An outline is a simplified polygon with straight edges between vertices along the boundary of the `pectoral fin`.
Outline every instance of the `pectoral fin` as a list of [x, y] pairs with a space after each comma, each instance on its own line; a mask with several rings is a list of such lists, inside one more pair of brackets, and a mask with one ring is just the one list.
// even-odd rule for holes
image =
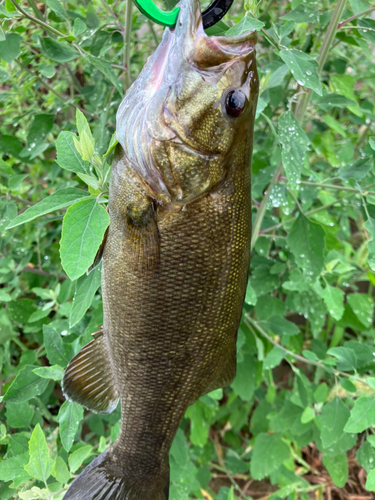
[[152, 202], [147, 198], [143, 198], [139, 203], [128, 205], [126, 215], [127, 234], [126, 257], [127, 262], [132, 264], [133, 269], [141, 272], [150, 271], [154, 271], [158, 268], [160, 261], [160, 239], [155, 210]]
[[102, 332], [100, 332], [95, 339], [81, 349], [81, 350], [69, 363], [65, 371], [62, 383], [62, 391], [67, 399], [75, 402], [96, 413], [110, 413], [116, 408], [119, 397], [109, 363], [109, 355], [107, 346]]

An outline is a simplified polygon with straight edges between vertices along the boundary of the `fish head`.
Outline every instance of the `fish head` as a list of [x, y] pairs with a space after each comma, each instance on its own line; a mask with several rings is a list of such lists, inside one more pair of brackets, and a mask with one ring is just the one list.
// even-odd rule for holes
[[235, 36], [207, 36], [204, 31], [199, 0], [181, 0], [179, 16], [175, 27], [166, 29], [159, 47], [129, 91], [119, 109], [117, 116], [117, 136], [126, 156], [160, 203], [182, 206], [221, 184], [231, 168], [230, 156], [234, 149], [243, 149], [243, 155], [249, 168], [252, 134], [258, 91], [258, 80], [255, 56], [256, 32], [251, 31]]

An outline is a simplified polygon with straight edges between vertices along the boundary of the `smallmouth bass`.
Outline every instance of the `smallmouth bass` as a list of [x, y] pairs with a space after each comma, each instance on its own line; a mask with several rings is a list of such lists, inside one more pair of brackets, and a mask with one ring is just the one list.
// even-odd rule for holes
[[109, 201], [110, 224], [103, 252], [102, 283], [104, 318], [103, 330], [72, 359], [64, 374], [63, 391], [67, 398], [99, 413], [111, 413], [121, 398], [121, 430], [118, 439], [88, 466], [69, 488], [64, 500], [167, 500], [169, 489], [169, 450], [186, 408], [204, 394], [230, 384], [236, 373], [236, 338], [248, 275], [250, 256], [251, 214], [250, 171], [254, 119], [258, 90], [255, 54], [256, 34], [251, 32], [231, 37], [209, 37], [204, 33], [199, 0], [181, 0], [178, 22], [174, 29], [166, 29], [160, 45], [126, 95], [117, 113], [117, 134], [119, 143], [112, 168]]

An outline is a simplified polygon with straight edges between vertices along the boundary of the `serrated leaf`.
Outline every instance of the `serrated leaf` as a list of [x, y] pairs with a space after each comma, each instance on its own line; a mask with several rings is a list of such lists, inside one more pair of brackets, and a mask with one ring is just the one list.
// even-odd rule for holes
[[253, 479], [260, 480], [267, 476], [282, 465], [284, 461], [288, 459], [290, 455], [289, 447], [282, 440], [280, 434], [271, 434], [261, 433], [256, 437], [252, 452], [252, 458], [250, 464], [250, 469]]
[[324, 264], [324, 232], [320, 225], [314, 223], [301, 214], [294, 223], [287, 237], [287, 242], [295, 258], [297, 264], [303, 271], [309, 281], [312, 282], [319, 276]]
[[24, 467], [26, 471], [31, 476], [45, 483], [51, 474], [54, 466], [54, 462], [51, 458], [49, 452], [45, 436], [39, 424], [37, 424], [31, 436], [29, 443], [29, 449], [30, 459], [28, 464]]
[[248, 31], [252, 30], [256, 30], [258, 31], [266, 25], [257, 19], [249, 17], [250, 16], [245, 16], [235, 25], [230, 28], [225, 34], [227, 36], [232, 36], [239, 35]]
[[58, 138], [56, 142], [57, 157], [56, 161], [60, 167], [66, 170], [71, 171], [76, 173], [89, 174], [90, 172], [89, 166], [88, 162], [83, 161], [76, 149], [74, 143], [75, 134], [70, 132], [64, 131], [60, 133]]
[[361, 432], [375, 424], [375, 397], [362, 397], [355, 401], [354, 406], [351, 411], [349, 419], [344, 429], [345, 432], [350, 433], [357, 433]]
[[75, 451], [70, 455], [69, 454], [68, 462], [71, 473], [75, 473], [79, 468], [82, 464], [85, 459], [90, 455], [93, 448], [89, 445], [82, 447]]
[[366, 328], [371, 328], [374, 318], [374, 302], [371, 296], [364, 294], [354, 293], [356, 294], [348, 294], [347, 300], [351, 308], [358, 319]]
[[339, 320], [342, 318], [344, 311], [344, 298], [345, 294], [341, 289], [327, 285], [325, 289], [323, 290], [321, 295], [325, 303], [330, 314], [334, 319]]
[[346, 424], [350, 416], [350, 412], [347, 406], [336, 396], [332, 401], [326, 404], [322, 409], [319, 419], [321, 423], [321, 433], [320, 435], [324, 448], [327, 448], [340, 439], [343, 433]]
[[355, 352], [349, 348], [340, 346], [340, 347], [331, 348], [326, 353], [334, 357], [338, 360], [337, 368], [342, 371], [354, 371], [357, 366], [357, 361]]
[[322, 88], [318, 74], [318, 63], [314, 57], [296, 49], [284, 49], [279, 54], [281, 58], [287, 65], [295, 78], [300, 85], [314, 90], [318, 95], [322, 96]]
[[343, 453], [333, 457], [323, 454], [323, 464], [327, 469], [334, 483], [337, 487], [342, 488], [346, 483], [348, 479], [348, 468], [347, 457], [345, 453]]
[[57, 365], [52, 365], [54, 366], [44, 367], [39, 367], [33, 370], [33, 373], [37, 374], [39, 377], [54, 380], [59, 382], [62, 378], [64, 373], [64, 369], [61, 366]]
[[24, 492], [19, 492], [19, 498], [22, 500], [49, 500], [50, 496], [50, 492], [46, 489], [42, 489], [38, 487], [34, 486], [29, 490], [23, 491]]
[[64, 43], [59, 42], [49, 37], [40, 37], [41, 51], [46, 57], [52, 60], [57, 62], [62, 63], [68, 62], [75, 59], [79, 57], [79, 53], [74, 49], [70, 46]]
[[46, 1], [46, 3], [50, 8], [58, 17], [67, 21], [67, 16], [66, 12], [64, 8], [58, 0], [44, 0]]
[[60, 408], [57, 419], [60, 425], [60, 438], [63, 446], [66, 451], [69, 452], [71, 448], [80, 423], [83, 417], [83, 408], [79, 405], [75, 403], [69, 401], [65, 401]]
[[108, 212], [94, 199], [80, 201], [69, 208], [64, 218], [60, 246], [60, 252], [62, 264], [64, 269], [71, 280], [75, 280], [85, 273], [93, 262], [100, 245], [102, 242], [105, 231], [110, 222]]
[[123, 89], [119, 83], [118, 79], [114, 73], [112, 68], [110, 64], [106, 61], [92, 56], [90, 56], [89, 61], [104, 75], [107, 80], [113, 84], [121, 96], [123, 95]]
[[88, 192], [75, 188], [66, 188], [57, 191], [51, 195], [48, 196], [40, 202], [30, 207], [14, 219], [6, 228], [9, 229], [30, 221], [36, 218], [59, 209], [65, 208], [88, 196]]
[[29, 453], [25, 453], [8, 458], [5, 460], [0, 461], [0, 476], [2, 481], [14, 481], [14, 486], [17, 487], [30, 479], [30, 475], [25, 471], [24, 466], [28, 463], [29, 459]]
[[27, 365], [20, 370], [5, 394], [2, 401], [16, 403], [23, 403], [44, 392], [48, 384], [48, 380], [42, 379], [32, 372], [36, 367], [31, 365]]
[[83, 317], [90, 306], [97, 290], [99, 288], [101, 281], [101, 273], [100, 268], [95, 268], [89, 275], [85, 275], [78, 279], [73, 300], [73, 305], [71, 309], [69, 321], [71, 327], [78, 323]]
[[309, 142], [308, 138], [293, 115], [290, 111], [286, 111], [279, 117], [278, 127], [279, 141], [282, 146], [282, 161], [289, 182], [292, 188], [297, 188], [301, 175]]
[[81, 138], [81, 135], [84, 130], [89, 140], [92, 144], [93, 146], [95, 145], [95, 141], [92, 135], [90, 127], [84, 114], [78, 109], [76, 111], [76, 124], [78, 133]]

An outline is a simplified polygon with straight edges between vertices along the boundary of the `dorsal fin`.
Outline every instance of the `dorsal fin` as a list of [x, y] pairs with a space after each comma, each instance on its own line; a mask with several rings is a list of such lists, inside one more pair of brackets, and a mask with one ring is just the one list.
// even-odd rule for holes
[[95, 333], [95, 339], [81, 349], [81, 350], [69, 363], [65, 371], [62, 383], [62, 390], [64, 395], [67, 399], [75, 402], [96, 413], [111, 413], [116, 407], [119, 399], [119, 395], [115, 385], [109, 362], [109, 355], [108, 350], [102, 330]]

